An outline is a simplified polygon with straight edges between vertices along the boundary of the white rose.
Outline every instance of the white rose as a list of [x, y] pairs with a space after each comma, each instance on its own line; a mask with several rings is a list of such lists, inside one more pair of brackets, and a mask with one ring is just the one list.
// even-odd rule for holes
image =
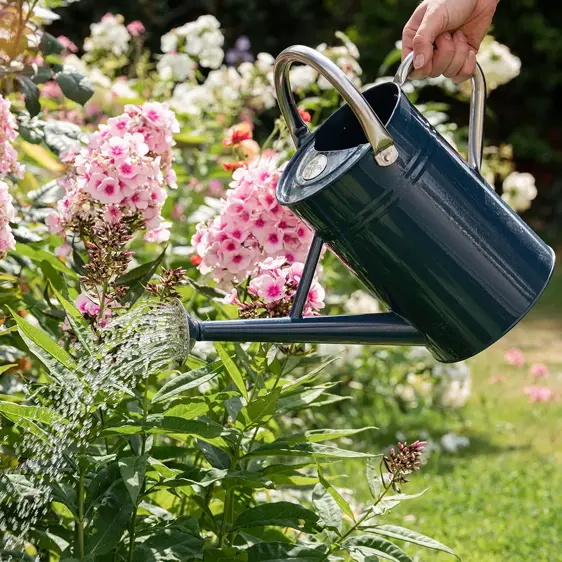
[[178, 37], [174, 32], [170, 31], [161, 37], [161, 48], [162, 52], [167, 53], [177, 50], [178, 42]]
[[528, 209], [531, 205], [531, 201], [535, 199], [537, 195], [537, 189], [535, 183], [535, 179], [532, 174], [528, 173], [511, 172], [505, 179], [503, 183], [502, 195], [502, 199], [508, 203], [515, 211], [523, 211]]

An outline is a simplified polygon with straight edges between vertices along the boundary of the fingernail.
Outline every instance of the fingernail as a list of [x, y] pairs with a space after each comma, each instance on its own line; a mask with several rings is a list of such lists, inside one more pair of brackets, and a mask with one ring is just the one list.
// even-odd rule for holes
[[458, 30], [455, 34], [459, 41], [466, 42], [466, 39], [462, 31]]
[[468, 54], [468, 58], [470, 62], [474, 62], [472, 61], [476, 58], [476, 54], [474, 50], [470, 50]]
[[425, 58], [423, 54], [418, 54], [415, 58], [413, 64], [415, 69], [418, 69], [423, 67], [424, 66]]
[[452, 40], [452, 37], [450, 33], [448, 32], [444, 32], [443, 35], [444, 38], [448, 40]]

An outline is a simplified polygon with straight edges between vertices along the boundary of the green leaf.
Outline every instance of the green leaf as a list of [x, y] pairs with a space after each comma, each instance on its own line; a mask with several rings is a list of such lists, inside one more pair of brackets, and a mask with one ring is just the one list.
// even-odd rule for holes
[[231, 547], [227, 548], [208, 548], [203, 551], [203, 562], [247, 562], [247, 554], [246, 552], [235, 547]]
[[36, 116], [41, 110], [41, 106], [39, 100], [40, 92], [38, 86], [34, 83], [32, 79], [26, 76], [17, 75], [16, 78], [20, 86], [20, 90], [24, 96], [26, 108], [31, 117]]
[[353, 429], [343, 429], [339, 430], [335, 429], [327, 429], [311, 430], [307, 431], [302, 434], [298, 434], [287, 437], [288, 442], [291, 444], [302, 442], [316, 443], [350, 436], [351, 435], [357, 434], [370, 429], [378, 429], [374, 427], [363, 427], [365, 428]]
[[157, 531], [134, 550], [133, 562], [182, 562], [196, 558], [200, 558], [204, 543], [200, 536], [194, 534], [184, 527], [176, 524], [173, 524], [161, 531]]
[[0, 550], [0, 560], [4, 560], [12, 562], [35, 562], [36, 558], [31, 556], [25, 552], [10, 550]]
[[6, 364], [8, 365], [4, 365], [0, 366], [0, 374], [2, 374], [7, 371], [15, 367], [18, 367], [18, 364]]
[[338, 359], [338, 357], [333, 357], [318, 366], [301, 377], [283, 386], [283, 391], [288, 392], [292, 391], [296, 389], [300, 386], [315, 379], [320, 372], [326, 367]]
[[95, 337], [83, 316], [77, 308], [71, 302], [66, 299], [58, 292], [56, 288], [52, 286], [51, 288], [57, 299], [66, 312], [68, 320], [75, 334], [87, 353], [91, 355], [94, 353], [96, 346]]
[[281, 390], [279, 387], [272, 392], [265, 396], [253, 400], [246, 406], [240, 410], [237, 417], [237, 421], [241, 422], [245, 428], [249, 428], [255, 425], [267, 422], [272, 417], [276, 410]]
[[86, 539], [86, 551], [90, 554], [100, 555], [108, 553], [119, 543], [124, 533], [128, 526], [134, 507], [127, 489], [121, 480], [107, 495], [104, 501], [96, 511]]
[[319, 520], [319, 516], [310, 510], [298, 504], [287, 502], [275, 502], [261, 505], [248, 509], [240, 514], [235, 523], [235, 529], [269, 526], [289, 527], [295, 529], [306, 532], [318, 532], [322, 528]]
[[235, 385], [244, 397], [248, 400], [248, 394], [244, 384], [244, 382], [242, 374], [228, 353], [222, 345], [218, 342], [214, 342], [215, 348], [220, 357], [223, 362], [226, 369]]
[[198, 369], [183, 373], [173, 378], [164, 384], [152, 399], [153, 404], [166, 401], [182, 393], [197, 387], [215, 378], [221, 370], [222, 366], [221, 362], [217, 361]]
[[355, 517], [353, 512], [347, 501], [342, 497], [339, 493], [326, 479], [322, 474], [320, 465], [318, 465], [318, 472], [320, 484], [322, 485], [342, 511], [348, 515], [355, 522]]
[[190, 420], [199, 417], [207, 413], [210, 409], [210, 404], [206, 397], [200, 396], [194, 398], [187, 403], [183, 403], [173, 407], [162, 415]]
[[128, 287], [127, 293], [124, 299], [124, 303], [133, 304], [140, 298], [144, 291], [144, 286], [149, 282], [164, 259], [167, 249], [167, 245], [157, 258], [150, 262], [138, 266], [116, 280], [116, 285], [124, 285]]
[[32, 81], [36, 84], [42, 84], [51, 80], [53, 75], [52, 70], [47, 65], [43, 65], [38, 67], [36, 72], [34, 76], [32, 77]]
[[253, 545], [247, 549], [248, 558], [248, 562], [321, 562], [327, 558], [326, 553], [326, 549], [323, 545], [316, 548], [310, 548], [290, 543], [276, 542], [261, 542]]
[[312, 502], [324, 526], [341, 534], [343, 520], [342, 515], [342, 511], [332, 496], [328, 492], [326, 488], [321, 484], [317, 484], [313, 489], [312, 498]]
[[191, 468], [170, 479], [166, 479], [163, 484], [169, 487], [191, 486], [196, 485], [203, 487], [207, 487], [216, 482], [223, 480], [228, 471], [214, 468]]
[[[70, 370], [75, 369], [77, 365], [69, 354], [54, 341], [46, 333], [23, 320], [15, 311], [8, 307], [12, 315], [18, 326], [18, 331], [20, 335], [26, 343], [31, 342], [36, 346], [45, 351], [53, 358]], [[35, 354], [34, 348], [29, 350]], [[39, 360], [42, 358], [38, 356]]]
[[209, 463], [212, 467], [220, 469], [228, 469], [230, 466], [230, 458], [228, 454], [218, 447], [210, 443], [205, 442], [197, 439], [197, 445], [203, 454], [205, 458]]
[[382, 538], [365, 535], [361, 535], [350, 538], [343, 543], [343, 547], [352, 551], [356, 549], [363, 554], [373, 554], [394, 562], [414, 562], [404, 551], [394, 544]]
[[460, 558], [452, 549], [433, 539], [417, 532], [398, 526], [390, 525], [376, 526], [372, 531], [375, 534], [397, 539], [424, 547], [426, 548], [443, 552], [450, 554], [456, 557], [460, 560]]
[[139, 420], [139, 422], [134, 421], [125, 423], [121, 425], [109, 427], [103, 432], [103, 435], [121, 434], [130, 435], [141, 433], [154, 434], [174, 434], [193, 435], [211, 439], [220, 436], [223, 430], [223, 426], [212, 421], [192, 420], [187, 420], [175, 417], [156, 414], [147, 417], [146, 421]]
[[86, 513], [100, 501], [120, 480], [120, 471], [117, 463], [112, 463], [101, 468], [90, 482], [86, 492], [85, 507]]
[[75, 272], [70, 269], [54, 255], [44, 250], [36, 249], [22, 243], [16, 244], [15, 254], [27, 257], [40, 264], [44, 260], [50, 263], [51, 266], [58, 271], [67, 275], [77, 280], [78, 278]]
[[199, 284], [190, 278], [187, 278], [186, 280], [190, 286], [194, 288], [198, 292], [204, 296], [210, 299], [222, 299], [229, 294], [216, 288], [203, 285]]
[[64, 424], [66, 420], [61, 416], [49, 408], [36, 406], [20, 405], [10, 402], [0, 401], [0, 413], [15, 424], [28, 430], [40, 437], [48, 437], [44, 429], [40, 428], [36, 423], [41, 423], [49, 426], [55, 422]]
[[82, 74], [77, 72], [61, 71], [56, 74], [55, 78], [63, 93], [67, 98], [80, 104], [83, 105], [94, 95], [94, 89], [88, 78]]
[[80, 127], [72, 123], [50, 120], [44, 125], [43, 130], [46, 144], [52, 152], [58, 155], [72, 147], [78, 147], [82, 144], [87, 144], [89, 138], [88, 134], [84, 133]]
[[275, 485], [271, 479], [264, 477], [260, 472], [238, 471], [227, 472], [222, 481], [222, 485], [225, 489], [240, 488], [263, 489], [261, 488], [271, 489], [275, 488]]
[[288, 439], [281, 439], [268, 444], [261, 446], [246, 454], [245, 457], [264, 456], [307, 456], [337, 458], [367, 458], [379, 456], [366, 453], [352, 451], [343, 449], [334, 446], [315, 444], [317, 443], [299, 443], [289, 444]]
[[42, 53], [46, 56], [54, 54], [57, 55], [63, 52], [65, 47], [52, 35], [44, 31], [43, 31], [39, 47]]
[[133, 456], [119, 459], [118, 464], [122, 478], [131, 498], [132, 502], [136, 505], [137, 499], [143, 485], [145, 476], [148, 455], [146, 454], [139, 456]]
[[378, 500], [382, 493], [383, 485], [380, 475], [379, 464], [375, 459], [370, 459], [367, 461], [366, 476], [369, 490], [373, 499]]

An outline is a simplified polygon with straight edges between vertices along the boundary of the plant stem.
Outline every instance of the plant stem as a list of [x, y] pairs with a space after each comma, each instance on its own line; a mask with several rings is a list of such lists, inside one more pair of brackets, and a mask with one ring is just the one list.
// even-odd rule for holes
[[85, 479], [87, 468], [87, 463], [83, 456], [79, 462], [79, 477], [77, 494], [78, 512], [78, 517], [76, 521], [76, 543], [75, 550], [78, 558], [82, 559], [85, 553], [84, 536], [84, 522], [85, 518], [84, 511], [85, 489]]

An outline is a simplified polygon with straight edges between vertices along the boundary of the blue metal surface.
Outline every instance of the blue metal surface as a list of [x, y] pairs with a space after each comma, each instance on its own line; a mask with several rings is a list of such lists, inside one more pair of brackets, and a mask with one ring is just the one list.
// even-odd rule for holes
[[[393, 165], [381, 167], [374, 161], [373, 152], [357, 119], [347, 105], [336, 112], [312, 135], [307, 137], [287, 167], [278, 185], [277, 196], [280, 203], [288, 206], [312, 228], [375, 296], [424, 336], [427, 347], [440, 362], [455, 362], [473, 356], [497, 341], [527, 313], [547, 285], [554, 267], [554, 253], [430, 125], [394, 83], [384, 83], [362, 93], [394, 139], [399, 156]], [[328, 317], [320, 332], [319, 319], [313, 319], [305, 331], [299, 324], [296, 341], [317, 341], [326, 327], [335, 328]], [[302, 173], [319, 152], [327, 157], [326, 168], [313, 179], [305, 180]], [[354, 343], [386, 343], [382, 322], [364, 341]], [[270, 325], [264, 322], [261, 341], [273, 341], [263, 330], [271, 330]], [[241, 328], [241, 322], [236, 322], [231, 337]], [[349, 319], [348, 329], [353, 330], [353, 320]], [[344, 341], [335, 337], [326, 341]], [[358, 329], [365, 329], [358, 320]]]
[[296, 318], [281, 318], [222, 321], [197, 321], [188, 317], [190, 337], [198, 341], [228, 341], [245, 342], [252, 341], [282, 343], [324, 343], [402, 345], [426, 345], [426, 340], [419, 332], [394, 313], [351, 315]]

